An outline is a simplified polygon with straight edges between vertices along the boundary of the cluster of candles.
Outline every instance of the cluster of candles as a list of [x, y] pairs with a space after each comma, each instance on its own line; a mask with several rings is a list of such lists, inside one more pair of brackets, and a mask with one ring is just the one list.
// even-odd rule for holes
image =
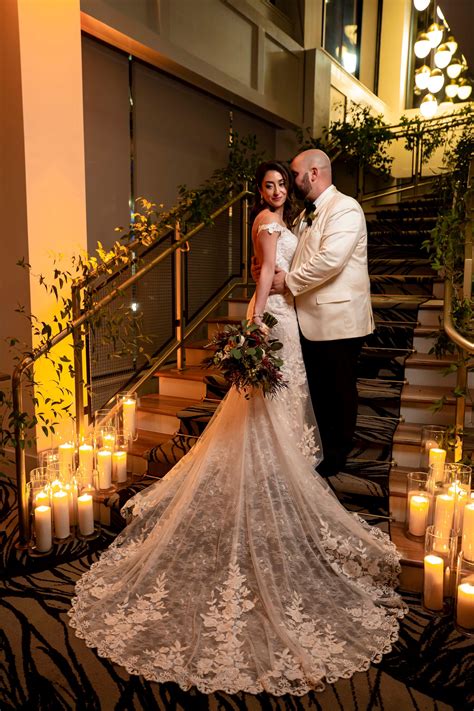
[[93, 535], [95, 529], [94, 522], [93, 495], [92, 490], [84, 489], [79, 495], [79, 483], [75, 477], [68, 482], [63, 482], [58, 479], [51, 482], [46, 482], [40, 490], [33, 490], [33, 513], [35, 533], [35, 545], [37, 552], [44, 553], [50, 550], [52, 546], [54, 528], [54, 536], [58, 541], [70, 537], [71, 527], [76, 527], [81, 535], [85, 537]]
[[56, 450], [49, 451], [51, 457], [45, 460], [44, 476], [41, 481], [33, 479], [30, 483], [35, 537], [35, 548], [38, 553], [44, 553], [51, 550], [53, 539], [62, 540], [69, 537], [72, 529], [77, 531], [82, 537], [92, 536], [95, 530], [94, 521], [94, 491], [111, 491], [115, 485], [124, 485], [127, 481], [127, 446], [129, 441], [134, 439], [136, 430], [136, 400], [131, 397], [122, 397], [120, 401], [120, 409], [116, 419], [123, 429], [118, 433], [115, 426], [98, 424], [90, 435], [78, 446], [72, 440], [60, 443]]
[[[414, 537], [425, 537], [423, 597], [425, 608], [436, 613], [446, 612], [447, 602], [454, 594], [456, 601], [455, 609], [456, 623], [464, 631], [474, 634], [474, 492], [471, 493], [471, 468], [461, 464], [446, 464], [446, 450], [439, 447], [429, 449], [429, 472], [414, 472], [408, 476], [407, 507], [407, 532]], [[456, 574], [455, 592], [452, 584]]]

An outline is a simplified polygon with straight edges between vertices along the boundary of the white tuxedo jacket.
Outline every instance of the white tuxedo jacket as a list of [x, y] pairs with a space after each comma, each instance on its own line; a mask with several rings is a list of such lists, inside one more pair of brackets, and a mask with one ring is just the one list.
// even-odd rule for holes
[[362, 337], [372, 332], [374, 327], [370, 295], [370, 285], [367, 262], [367, 233], [365, 217], [362, 209], [356, 200], [339, 192], [334, 186], [330, 186], [321, 197], [314, 221], [308, 226], [303, 212], [299, 217], [295, 230], [298, 240], [290, 271], [286, 276], [286, 284], [294, 296], [300, 327], [303, 334], [309, 340], [321, 341]]

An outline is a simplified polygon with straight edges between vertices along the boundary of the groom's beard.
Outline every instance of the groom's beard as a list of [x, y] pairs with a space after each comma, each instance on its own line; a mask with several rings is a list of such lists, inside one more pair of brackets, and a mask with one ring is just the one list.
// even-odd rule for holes
[[311, 190], [311, 183], [307, 173], [303, 176], [302, 185], [300, 186], [294, 184], [294, 193], [297, 199], [304, 200], [307, 196]]

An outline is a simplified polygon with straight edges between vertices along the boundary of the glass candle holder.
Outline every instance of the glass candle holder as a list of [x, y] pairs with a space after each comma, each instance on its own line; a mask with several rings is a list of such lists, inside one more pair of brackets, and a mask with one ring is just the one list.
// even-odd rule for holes
[[428, 472], [421, 471], [409, 472], [407, 478], [407, 496], [406, 527], [407, 533], [415, 538], [424, 537], [426, 529], [430, 522], [430, 516], [433, 497], [431, 486], [431, 480]]
[[66, 437], [68, 438], [60, 438], [57, 449], [58, 453], [58, 459], [61, 470], [62, 467], [66, 471], [70, 470], [75, 472], [76, 466], [76, 443], [74, 438]]
[[133, 441], [137, 439], [137, 429], [136, 425], [137, 415], [136, 411], [137, 407], [137, 398], [136, 393], [119, 393], [117, 396], [117, 427], [128, 440]]
[[27, 485], [27, 498], [32, 536], [32, 547], [30, 551], [33, 555], [43, 555], [51, 550], [52, 546], [52, 524], [51, 491], [49, 476], [46, 467], [39, 467], [30, 471], [29, 476], [30, 480]]
[[70, 517], [70, 499], [69, 492], [62, 487], [52, 491], [52, 506], [54, 530], [54, 538], [59, 544], [70, 537], [70, 528], [71, 524]]
[[423, 425], [421, 432], [420, 455], [420, 469], [428, 469], [429, 463], [429, 454], [431, 449], [446, 449], [446, 441], [447, 429], [445, 426], [437, 425]]
[[52, 449], [41, 450], [38, 454], [38, 463], [40, 467], [46, 467], [50, 464], [58, 461], [59, 457], [57, 448]]
[[430, 524], [434, 525], [438, 535], [448, 535], [454, 524], [456, 497], [455, 492], [449, 490], [451, 485], [451, 472], [448, 465], [439, 466], [438, 463], [430, 464], [430, 486], [433, 496], [433, 502], [430, 514]]
[[82, 481], [92, 484], [93, 480], [94, 461], [95, 451], [95, 440], [93, 434], [91, 434], [82, 438], [78, 448], [79, 464], [79, 469]]
[[466, 558], [462, 550], [458, 556], [457, 564], [456, 583], [455, 610], [455, 621], [457, 629], [461, 632], [470, 636], [474, 636], [474, 561]]
[[457, 530], [459, 535], [462, 535], [464, 513], [465, 507], [470, 501], [470, 495], [472, 471], [472, 467], [459, 463], [452, 463], [447, 465], [448, 475], [448, 493], [455, 496], [455, 507], [453, 528]]
[[97, 448], [96, 455], [96, 470], [97, 474], [95, 483], [96, 489], [103, 491], [108, 491], [112, 490], [112, 458], [113, 448], [105, 447]]
[[465, 559], [469, 561], [474, 561], [474, 499], [470, 499], [468, 503], [465, 506], [463, 512], [461, 547]]
[[116, 438], [115, 449], [112, 455], [112, 479], [119, 485], [123, 485], [127, 482], [128, 476], [127, 470], [128, 448], [129, 439], [123, 433], [118, 433]]
[[55, 489], [62, 486], [70, 481], [74, 475], [75, 471], [69, 463], [67, 465], [63, 462], [55, 461], [57, 462], [52, 462], [46, 467], [49, 480], [52, 488]]
[[453, 592], [452, 587], [452, 581], [456, 559], [457, 533], [451, 530], [447, 536], [437, 534], [433, 526], [428, 526], [425, 535], [424, 569], [423, 584], [423, 605], [425, 609], [434, 614], [445, 615], [450, 611]]
[[96, 450], [103, 449], [108, 449], [112, 452], [115, 448], [116, 434], [116, 430], [115, 426], [109, 425], [105, 425], [99, 424], [94, 431], [94, 442]]

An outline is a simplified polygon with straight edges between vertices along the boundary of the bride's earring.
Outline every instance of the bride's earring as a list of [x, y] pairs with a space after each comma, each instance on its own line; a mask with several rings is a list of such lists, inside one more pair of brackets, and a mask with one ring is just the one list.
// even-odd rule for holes
[[262, 205], [264, 204], [264, 200], [262, 194], [260, 197], [260, 204]]

